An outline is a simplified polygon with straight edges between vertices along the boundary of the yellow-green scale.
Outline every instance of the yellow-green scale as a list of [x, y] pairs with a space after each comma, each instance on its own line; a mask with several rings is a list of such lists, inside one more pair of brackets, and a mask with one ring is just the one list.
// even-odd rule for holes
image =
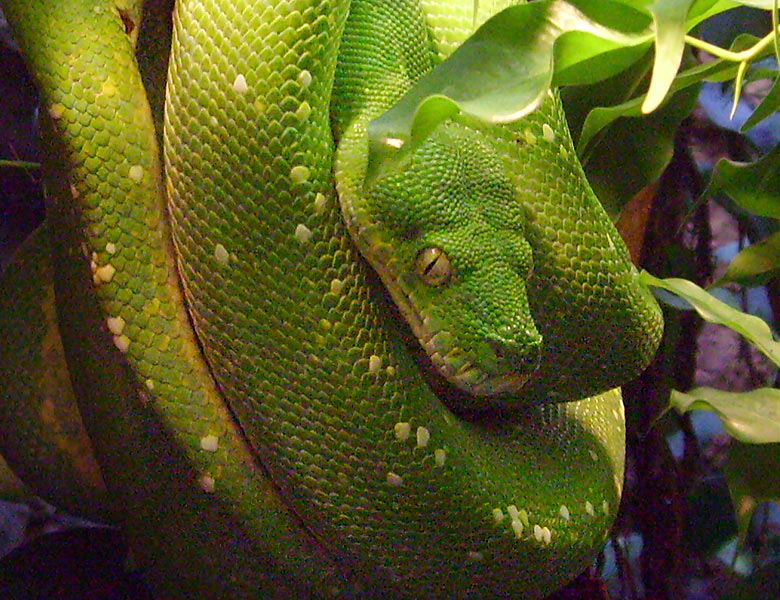
[[[84, 418], [138, 558], [145, 562], [151, 578], [171, 595], [207, 598], [266, 589], [282, 598], [290, 593], [283, 580], [324, 593], [341, 586], [333, 565], [308, 538], [297, 517], [281, 505], [273, 487], [265, 477], [214, 387], [193, 339], [179, 291], [164, 214], [158, 157], [151, 118], [125, 26], [111, 2], [4, 2], [4, 9], [36, 76], [48, 115], [44, 125], [49, 153], [46, 168], [50, 203], [49, 218], [56, 229], [53, 240], [59, 309], [65, 346]], [[225, 561], [221, 553], [233, 547], [235, 559]]]

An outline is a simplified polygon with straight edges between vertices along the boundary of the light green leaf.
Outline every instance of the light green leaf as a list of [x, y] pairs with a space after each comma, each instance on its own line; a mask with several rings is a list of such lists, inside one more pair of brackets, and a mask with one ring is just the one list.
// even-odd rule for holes
[[699, 314], [705, 321], [724, 325], [738, 332], [770, 358], [776, 365], [780, 366], [780, 343], [774, 340], [771, 330], [766, 322], [759, 318], [739, 311], [719, 300], [692, 282], [684, 279], [673, 278], [661, 279], [655, 277], [643, 270], [640, 274], [640, 281], [647, 285], [661, 288], [671, 292], [687, 301]]
[[642, 105], [642, 113], [652, 112], [662, 103], [667, 95], [680, 67], [685, 46], [685, 34], [707, 18], [736, 6], [731, 0], [656, 0], [646, 8], [652, 17], [655, 34], [655, 59], [650, 84]]
[[715, 168], [710, 182], [705, 191], [705, 195], [709, 195], [717, 191], [722, 191], [741, 207], [753, 214], [780, 219], [780, 146], [776, 146], [759, 160], [752, 163], [739, 163], [724, 159], [719, 160]]
[[685, 46], [685, 36], [687, 29], [686, 17], [693, 0], [656, 0], [650, 7], [656, 33], [655, 42], [655, 59], [649, 88], [642, 106], [642, 113], [652, 112], [662, 103], [674, 80], [680, 66]]
[[610, 75], [619, 73], [638, 61], [641, 56], [647, 52], [647, 44], [634, 46], [616, 46], [610, 50], [605, 40], [584, 32], [574, 31], [565, 34], [558, 38], [554, 46], [554, 69], [552, 85], [556, 87], [579, 85], [586, 85], [607, 79]]
[[[649, 29], [640, 34], [628, 34], [600, 25], [567, 0], [542, 0], [507, 8], [487, 21], [445, 61], [420, 80], [389, 110], [369, 124], [369, 171], [373, 172], [402, 147], [404, 153], [419, 144], [440, 122], [459, 112], [489, 123], [512, 122], [533, 111], [545, 96], [553, 81], [554, 58], [562, 63], [568, 82], [592, 81], [596, 75], [605, 77], [626, 66], [626, 55], [609, 55], [625, 46], [637, 47], [637, 59], [653, 37]], [[570, 32], [577, 32], [580, 43], [566, 42], [556, 52], [555, 43]], [[608, 0], [602, 0], [600, 6], [616, 5]], [[588, 69], [577, 69], [583, 63], [588, 63]], [[599, 63], [598, 56], [607, 56]], [[623, 13], [627, 9], [617, 6]]]
[[735, 511], [740, 537], [744, 539], [753, 510], [760, 502], [780, 500], [780, 414], [780, 389], [763, 388], [741, 393], [724, 391], [704, 387], [691, 390], [686, 393], [673, 390], [671, 394], [672, 405], [680, 412], [703, 409], [715, 411], [727, 431], [736, 440], [729, 445], [729, 457], [724, 469]]
[[672, 405], [681, 413], [693, 410], [711, 410], [716, 413], [731, 436], [745, 443], [762, 444], [780, 442], [780, 390], [771, 388], [762, 388], [747, 392], [729, 392], [705, 387], [701, 387], [685, 392], [672, 390], [671, 399]]
[[736, 282], [749, 287], [754, 287], [762, 285], [780, 274], [780, 231], [761, 241], [747, 247], [740, 251], [729, 264], [725, 273], [712, 287], [717, 287], [729, 282]]

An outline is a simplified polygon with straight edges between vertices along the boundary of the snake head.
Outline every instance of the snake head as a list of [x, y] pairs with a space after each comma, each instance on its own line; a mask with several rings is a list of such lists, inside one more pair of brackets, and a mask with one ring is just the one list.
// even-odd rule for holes
[[543, 342], [531, 315], [525, 286], [532, 273], [532, 249], [523, 234], [528, 215], [496, 154], [478, 133], [451, 122], [439, 128], [402, 163], [367, 183], [358, 205], [353, 203], [347, 220], [365, 257], [378, 273], [437, 371], [453, 384], [471, 395], [492, 396], [518, 392], [538, 367]]

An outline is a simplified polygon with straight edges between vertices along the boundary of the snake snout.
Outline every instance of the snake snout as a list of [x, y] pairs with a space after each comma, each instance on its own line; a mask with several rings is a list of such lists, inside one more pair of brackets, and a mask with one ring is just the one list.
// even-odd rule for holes
[[535, 331], [527, 330], [520, 336], [513, 336], [508, 339], [502, 336], [491, 336], [488, 341], [498, 360], [499, 364], [504, 363], [514, 371], [529, 374], [537, 369], [540, 363], [542, 351], [542, 343], [541, 336]]
[[524, 329], [510, 333], [503, 332], [510, 335], [494, 334], [488, 335], [486, 340], [495, 358], [492, 370], [494, 373], [473, 390], [477, 394], [490, 396], [519, 392], [539, 366], [542, 354], [542, 339], [539, 333], [534, 329]]

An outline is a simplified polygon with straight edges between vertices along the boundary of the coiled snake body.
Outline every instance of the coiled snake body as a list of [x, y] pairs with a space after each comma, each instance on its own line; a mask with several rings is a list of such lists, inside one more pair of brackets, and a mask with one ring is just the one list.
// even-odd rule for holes
[[[509, 2], [481, 2], [475, 18], [473, 0], [390, 0], [180, 1], [175, 8], [164, 117], [153, 89], [166, 55], [151, 44], [165, 34], [163, 3], [150, 3], [139, 46], [152, 110], [133, 54], [141, 8], [126, 1], [3, 0], [3, 8], [41, 89], [46, 147], [47, 227], [24, 246], [4, 276], [0, 332], [9, 341], [0, 357], [6, 397], [22, 400], [2, 408], [3, 456], [35, 489], [76, 510], [118, 521], [161, 598], [369, 597], [462, 598], [540, 598], [582, 570], [603, 542], [619, 503], [623, 472], [624, 412], [617, 387], [646, 365], [661, 333], [659, 309], [638, 282], [622, 242], [590, 190], [575, 156], [557, 96], [552, 95], [535, 114], [511, 126], [480, 126], [456, 119], [444, 124], [404, 163], [367, 182], [367, 125], [456, 47], [474, 27]], [[72, 411], [57, 363], [65, 360], [89, 442]], [[373, 264], [411, 326], [401, 322], [381, 283], [356, 248]]]

